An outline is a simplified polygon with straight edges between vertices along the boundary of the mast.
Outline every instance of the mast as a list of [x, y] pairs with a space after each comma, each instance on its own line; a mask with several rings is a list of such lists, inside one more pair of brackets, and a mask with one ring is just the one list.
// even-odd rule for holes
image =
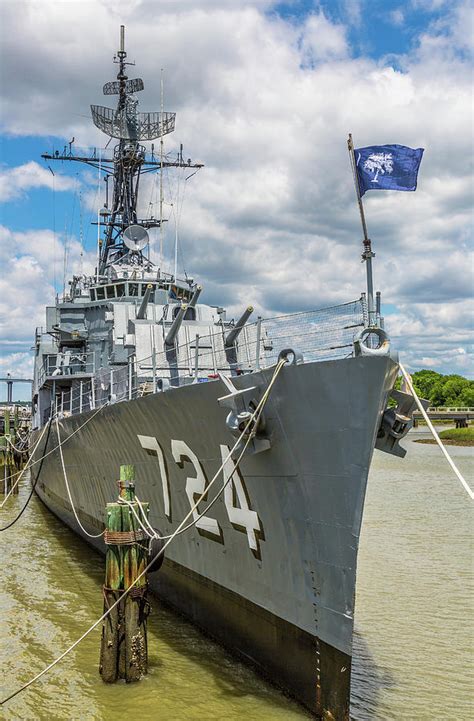
[[372, 259], [376, 255], [372, 250], [371, 241], [368, 235], [367, 227], [362, 199], [360, 192], [352, 134], [349, 134], [348, 141], [348, 147], [355, 186], [363, 234], [363, 248], [362, 259], [366, 266], [367, 297], [368, 315], [369, 327], [376, 325], [376, 312], [374, 306], [373, 276]]
[[[120, 26], [120, 46], [114, 61], [118, 66], [117, 80], [104, 84], [103, 95], [119, 95], [116, 109], [91, 104], [92, 119], [95, 125], [110, 137], [119, 140], [114, 148], [112, 157], [104, 157], [95, 150], [91, 156], [74, 155], [70, 143], [69, 152], [46, 154], [41, 155], [45, 160], [72, 160], [82, 162], [96, 168], [107, 177], [114, 177], [111, 204], [109, 209], [107, 192], [106, 206], [98, 214], [98, 258], [96, 272], [96, 281], [104, 276], [111, 264], [125, 263], [129, 265], [149, 267], [153, 265], [142, 252], [148, 243], [148, 228], [163, 226], [163, 197], [162, 176], [160, 180], [160, 219], [142, 219], [138, 217], [138, 202], [140, 178], [143, 173], [160, 170], [161, 177], [165, 167], [187, 167], [199, 169], [203, 164], [184, 163], [180, 153], [174, 162], [163, 156], [163, 136], [175, 130], [175, 113], [163, 111], [163, 91], [161, 91], [161, 110], [157, 112], [138, 112], [135, 94], [145, 89], [142, 78], [128, 79], [127, 67], [134, 64], [126, 61], [125, 38], [125, 26]], [[139, 141], [149, 141], [160, 137], [161, 146], [159, 163], [155, 160], [153, 154], [149, 157], [145, 148]], [[160, 251], [162, 255], [162, 239]]]
[[[163, 161], [164, 157], [163, 155], [164, 147], [163, 136], [160, 139], [160, 199], [159, 203], [160, 215], [160, 270], [163, 266], [163, 195]], [[163, 76], [163, 69], [161, 69], [160, 82], [160, 95], [161, 99], [160, 108], [162, 114], [164, 111], [164, 99]]]

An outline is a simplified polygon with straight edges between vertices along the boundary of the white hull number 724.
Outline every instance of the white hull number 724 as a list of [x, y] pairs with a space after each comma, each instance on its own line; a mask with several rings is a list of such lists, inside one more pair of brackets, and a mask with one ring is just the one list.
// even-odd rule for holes
[[[238, 469], [234, 473], [231, 481], [226, 484], [224, 490], [224, 503], [229, 520], [233, 527], [246, 533], [250, 550], [259, 555], [259, 539], [263, 536], [260, 520], [256, 512], [250, 508], [248, 497], [242, 477]], [[194, 475], [187, 476], [185, 489], [191, 509], [195, 504], [197, 498], [206, 491], [206, 478], [201, 464], [196, 455], [184, 441], [171, 439], [171, 452], [174, 460], [179, 467], [184, 468], [184, 463], [190, 463], [194, 469]], [[142, 447], [151, 455], [156, 456], [162, 485], [164, 505], [164, 512], [168, 519], [172, 520], [171, 497], [168, 473], [163, 450], [155, 437], [138, 435], [138, 439]], [[199, 513], [197, 509], [193, 509], [193, 517], [197, 529], [205, 533], [207, 537], [222, 541], [223, 536], [222, 531], [217, 520]], [[231, 459], [227, 459], [230, 448], [226, 445], [220, 445], [220, 450], [223, 466], [223, 483], [227, 482], [232, 472], [234, 465]]]

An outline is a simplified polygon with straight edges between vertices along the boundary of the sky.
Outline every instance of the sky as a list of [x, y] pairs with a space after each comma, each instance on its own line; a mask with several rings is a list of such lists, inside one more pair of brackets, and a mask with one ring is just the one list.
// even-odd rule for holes
[[[95, 171], [76, 163], [45, 163], [40, 154], [63, 148], [74, 137], [74, 148], [104, 148], [108, 139], [90, 121], [90, 103], [108, 104], [101, 87], [118, 72], [112, 61], [118, 46], [120, 25], [125, 24], [130, 76], [144, 78], [145, 89], [139, 96], [141, 110], [159, 110], [161, 68], [163, 72], [165, 110], [176, 111], [176, 132], [165, 138], [165, 150], [173, 155], [183, 143], [185, 156], [206, 166], [190, 179], [186, 170], [165, 174], [164, 270], [172, 270], [176, 224], [179, 240], [179, 266], [204, 286], [202, 301], [225, 306], [236, 316], [249, 302], [264, 316], [318, 308], [357, 299], [365, 288], [365, 266], [360, 262], [362, 233], [347, 150], [347, 133], [352, 132], [356, 147], [395, 143], [425, 149], [416, 192], [370, 192], [363, 196], [368, 228], [373, 243], [375, 287], [382, 292], [382, 307], [387, 330], [406, 367], [473, 376], [472, 351], [473, 108], [472, 81], [473, 3], [465, 0], [289, 0], [199, 0], [0, 0], [0, 376], [31, 377], [33, 332], [44, 323], [44, 311], [74, 272], [93, 272], [97, 232], [91, 224], [104, 200], [105, 185]], [[158, 178], [148, 175], [142, 185], [142, 212], [158, 215]], [[159, 263], [159, 239], [153, 236], [151, 258]], [[26, 388], [18, 385], [14, 394], [24, 398]]]

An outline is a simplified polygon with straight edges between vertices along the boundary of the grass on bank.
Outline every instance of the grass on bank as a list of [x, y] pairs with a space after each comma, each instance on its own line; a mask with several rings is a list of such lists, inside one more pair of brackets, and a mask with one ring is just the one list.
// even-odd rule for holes
[[[446, 445], [469, 446], [474, 446], [474, 426], [469, 426], [466, 428], [457, 428], [447, 429], [439, 433], [439, 437]], [[420, 439], [415, 442], [419, 443], [432, 444], [437, 442], [432, 438], [430, 439]]]

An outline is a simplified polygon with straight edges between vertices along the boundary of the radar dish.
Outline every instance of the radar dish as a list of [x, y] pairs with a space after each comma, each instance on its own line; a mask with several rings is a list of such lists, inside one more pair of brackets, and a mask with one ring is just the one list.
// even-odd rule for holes
[[92, 116], [94, 124], [101, 130], [108, 135], [115, 138], [133, 141], [146, 140], [153, 140], [174, 131], [175, 125], [175, 113], [167, 112], [133, 112], [129, 109], [114, 110], [103, 106], [91, 105]]
[[126, 228], [123, 232], [123, 237], [125, 245], [132, 251], [140, 251], [144, 249], [149, 240], [149, 236], [147, 230], [140, 225], [134, 224]]
[[[144, 89], [144, 84], [142, 78], [136, 78], [125, 81], [125, 93], [131, 93], [138, 92]], [[103, 91], [104, 95], [112, 95], [120, 93], [120, 81], [112, 81], [107, 83], [103, 87]]]

